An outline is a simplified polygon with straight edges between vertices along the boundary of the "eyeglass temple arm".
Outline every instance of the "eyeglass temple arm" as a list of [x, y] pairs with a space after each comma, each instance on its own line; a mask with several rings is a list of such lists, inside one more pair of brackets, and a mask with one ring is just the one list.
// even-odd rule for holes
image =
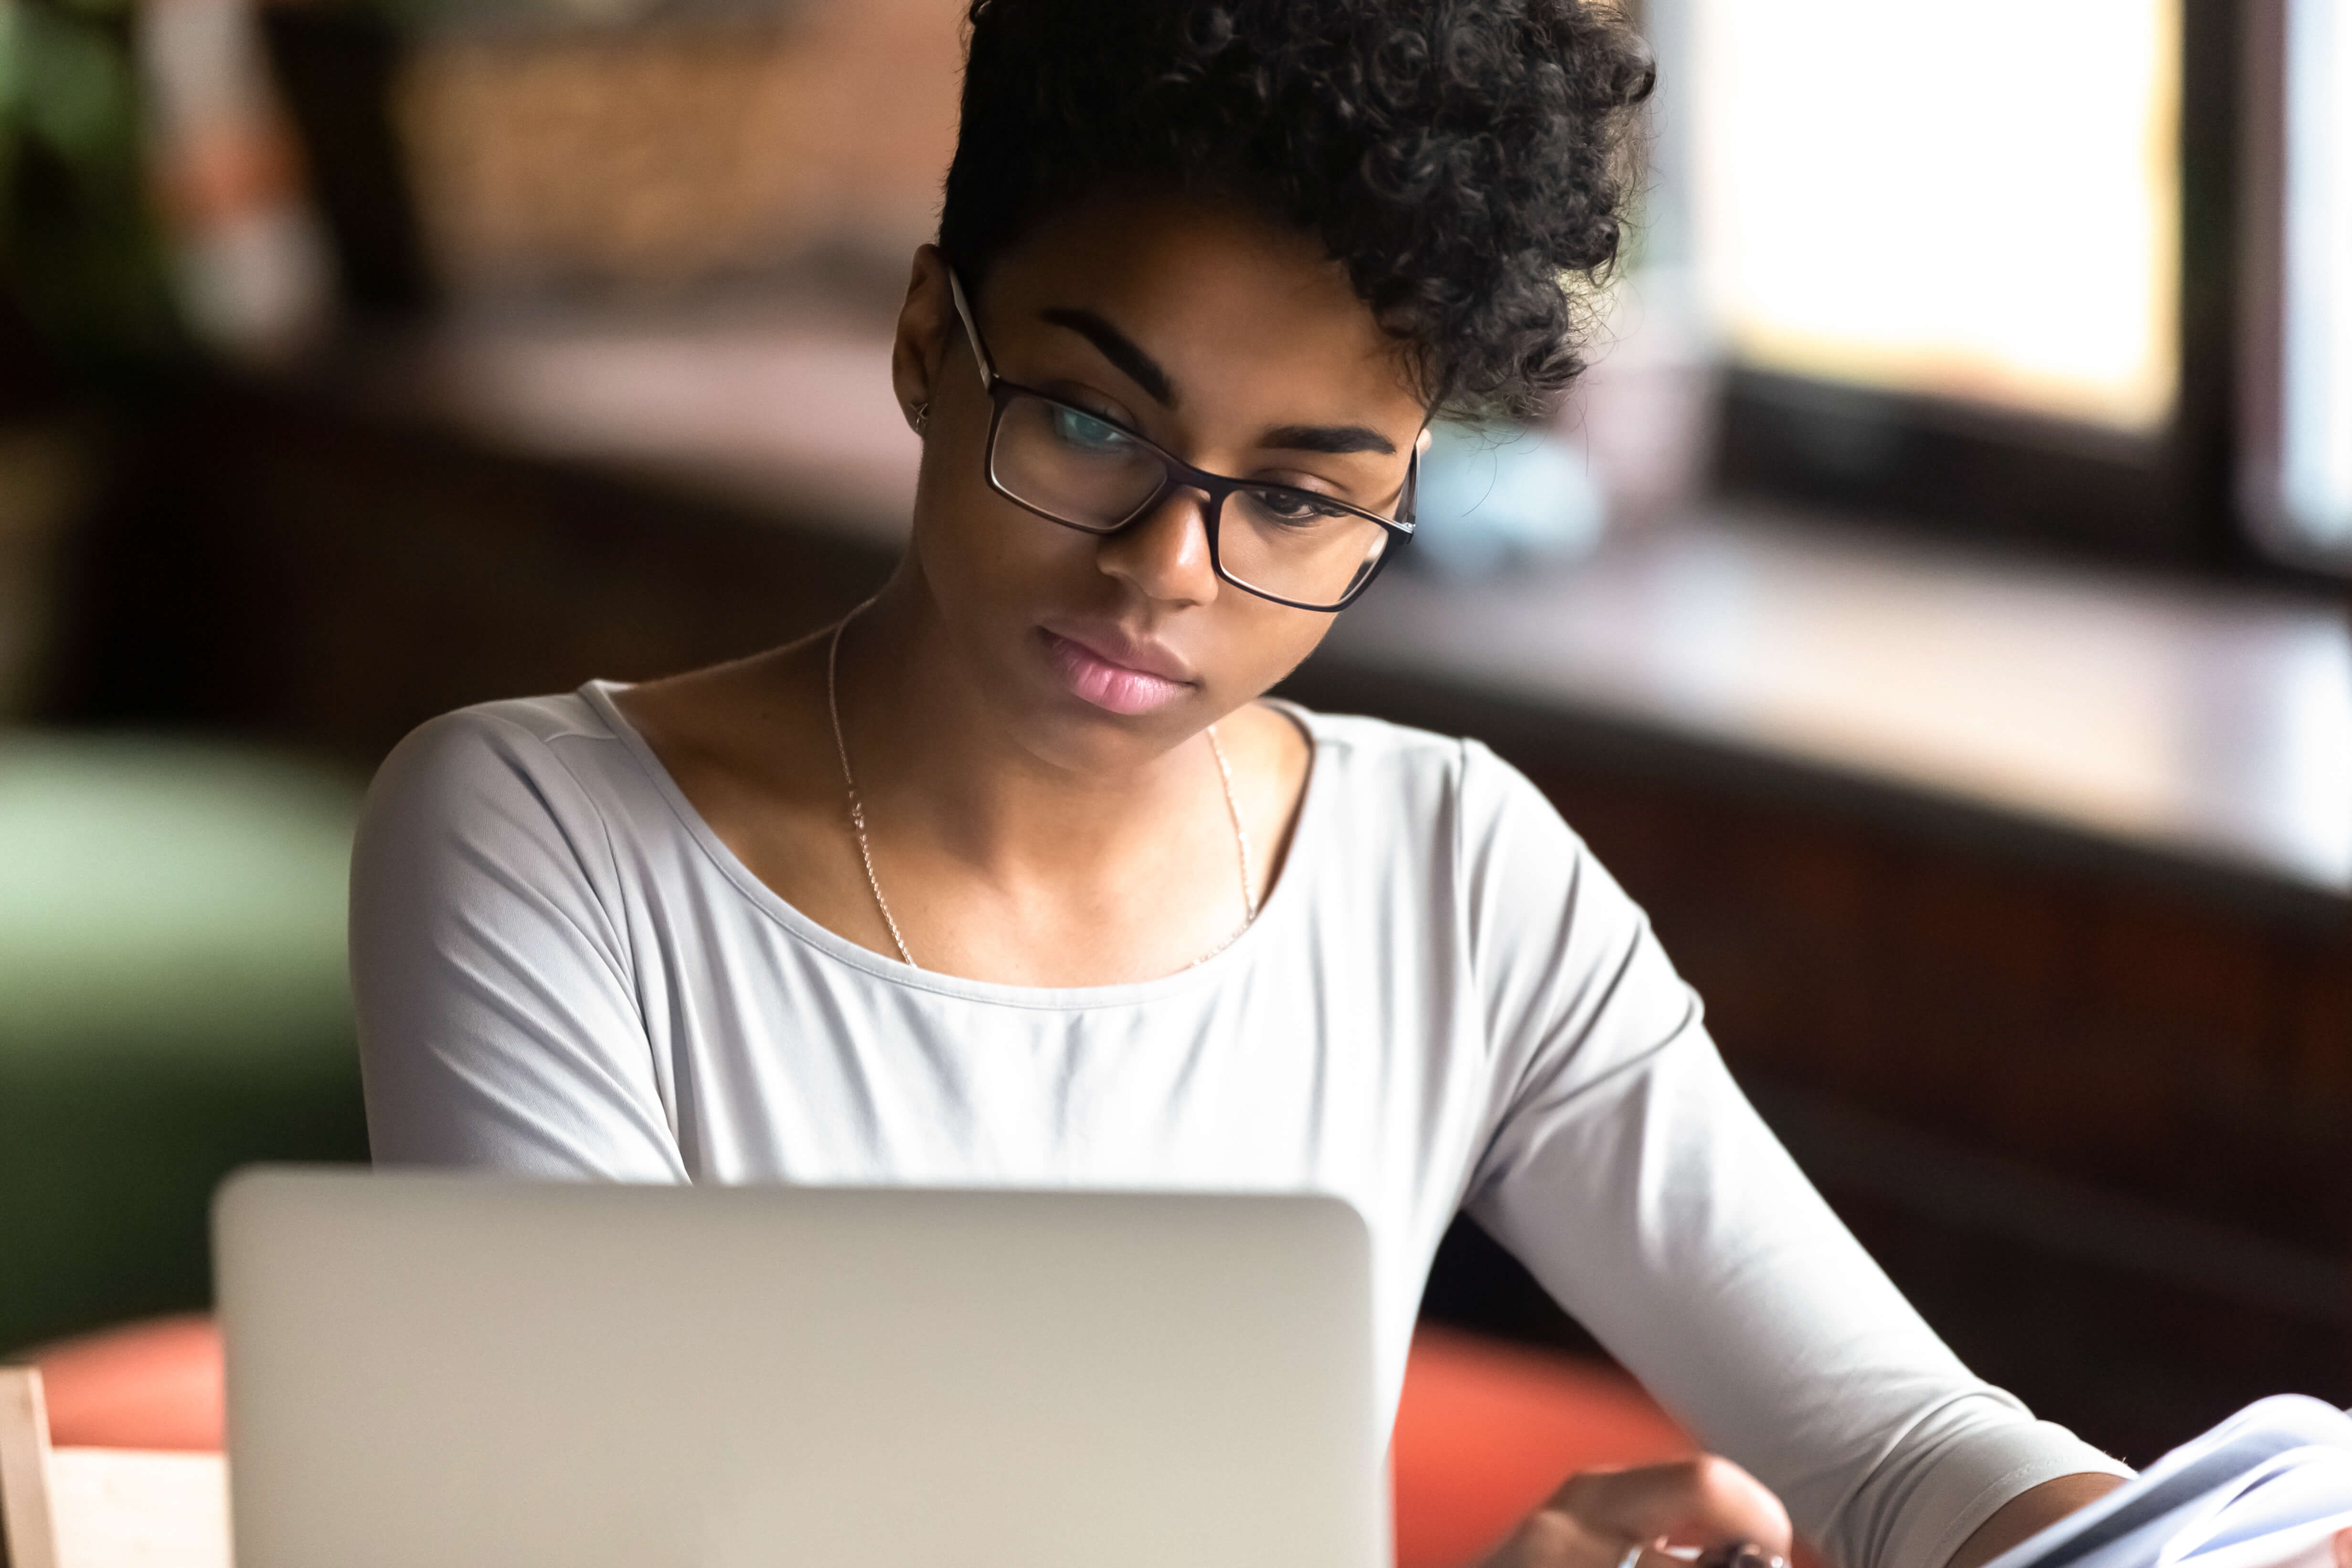
[[992, 391], [997, 377], [991, 357], [977, 330], [971, 306], [956, 269], [950, 265], [946, 268], [953, 305], [968, 341], [971, 346], [984, 392]]

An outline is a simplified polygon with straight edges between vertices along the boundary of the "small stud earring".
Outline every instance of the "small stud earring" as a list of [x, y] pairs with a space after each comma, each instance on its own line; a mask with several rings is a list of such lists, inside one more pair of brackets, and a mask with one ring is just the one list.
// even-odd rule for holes
[[930, 416], [930, 405], [928, 401], [919, 405], [910, 411], [909, 417], [912, 427], [919, 437], [927, 436], [929, 420]]

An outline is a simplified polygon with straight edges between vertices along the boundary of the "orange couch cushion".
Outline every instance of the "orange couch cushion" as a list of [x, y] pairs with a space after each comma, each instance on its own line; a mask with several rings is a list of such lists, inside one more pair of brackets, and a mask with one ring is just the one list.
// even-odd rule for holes
[[[1500, 1344], [1454, 1331], [1423, 1328], [1412, 1344], [1392, 1446], [1397, 1568], [1458, 1568], [1475, 1560], [1577, 1469], [1646, 1463], [1695, 1452], [1691, 1440], [1628, 1376], [1612, 1367], [1551, 1352]], [[194, 1315], [149, 1321], [55, 1343], [32, 1354], [44, 1374], [53, 1442], [64, 1446], [218, 1450], [223, 1445], [223, 1360], [218, 1332], [210, 1319]]]
[[225, 1442], [223, 1356], [218, 1332], [210, 1317], [189, 1315], [152, 1320], [53, 1343], [34, 1351], [28, 1358], [41, 1369], [52, 1443], [58, 1446], [218, 1451]]
[[1414, 1337], [1392, 1442], [1397, 1568], [1459, 1568], [1478, 1560], [1576, 1470], [1658, 1462], [1696, 1453], [1697, 1446], [1629, 1375], [1604, 1363], [1487, 1341], [1455, 1331], [1423, 1327]]

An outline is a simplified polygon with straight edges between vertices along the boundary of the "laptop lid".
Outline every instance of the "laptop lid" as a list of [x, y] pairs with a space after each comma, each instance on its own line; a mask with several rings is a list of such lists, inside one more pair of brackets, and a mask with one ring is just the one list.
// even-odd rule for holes
[[216, 1278], [227, 1347], [232, 1501], [238, 1568], [1375, 1568], [1387, 1555], [1381, 1435], [1372, 1411], [1369, 1237], [1351, 1207], [1326, 1197], [532, 1184], [447, 1173], [263, 1169], [233, 1177], [215, 1203]]

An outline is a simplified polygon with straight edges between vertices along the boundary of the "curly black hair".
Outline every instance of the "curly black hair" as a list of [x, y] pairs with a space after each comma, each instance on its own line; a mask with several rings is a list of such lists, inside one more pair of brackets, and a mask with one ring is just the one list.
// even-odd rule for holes
[[1617, 258], [1624, 212], [1637, 181], [1638, 110], [1655, 80], [1649, 49], [1606, 0], [972, 0], [958, 148], [947, 177], [939, 243], [975, 289], [995, 258], [1055, 209], [1108, 187], [1171, 188], [1229, 198], [1318, 236], [1402, 352], [1426, 401], [1450, 414], [1528, 416], [1542, 412], [1579, 373], [1588, 290]]

